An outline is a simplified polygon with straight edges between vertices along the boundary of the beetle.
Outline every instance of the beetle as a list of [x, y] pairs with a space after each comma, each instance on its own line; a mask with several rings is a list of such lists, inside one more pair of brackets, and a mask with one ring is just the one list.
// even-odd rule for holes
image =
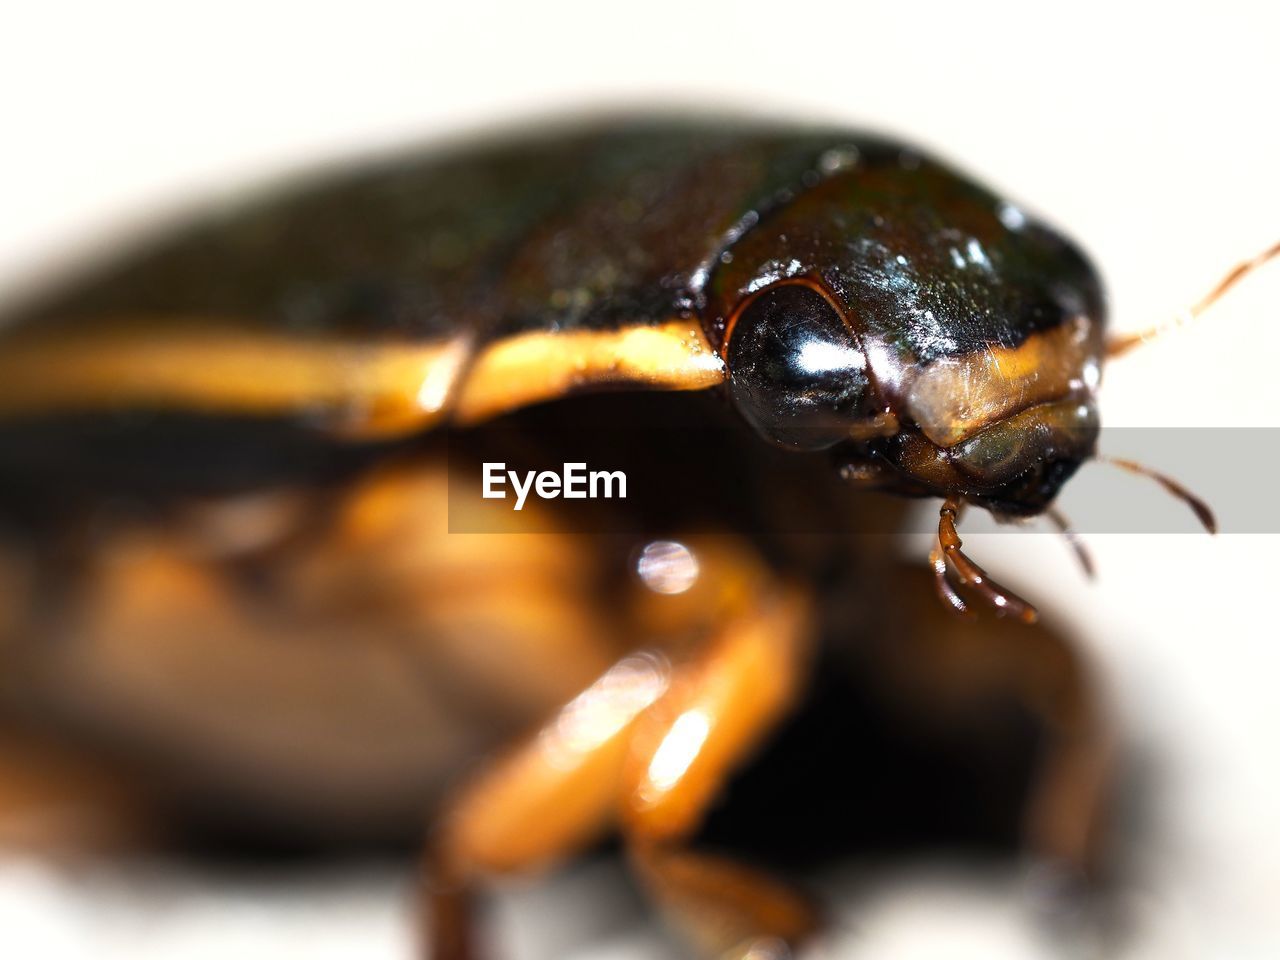
[[[929, 155], [865, 133], [746, 120], [660, 117], [556, 128], [383, 161], [215, 210], [13, 310], [0, 330], [0, 480], [4, 488], [3, 713], [20, 757], [38, 742], [45, 773], [5, 761], [51, 809], [89, 782], [99, 798], [81, 839], [159, 824], [157, 809], [183, 809], [201, 823], [315, 837], [399, 835], [428, 819], [427, 946], [435, 958], [471, 957], [470, 893], [485, 877], [547, 866], [616, 832], [643, 881], [707, 955], [759, 956], [808, 941], [822, 926], [813, 902], [775, 874], [724, 855], [743, 835], [768, 847], [783, 796], [830, 830], [878, 724], [849, 727], [853, 702], [926, 704], [949, 724], [995, 697], [1036, 722], [1044, 739], [1013, 789], [1017, 842], [1083, 878], [1102, 872], [1112, 747], [1087, 670], [1069, 643], [963, 553], [955, 524], [966, 503], [1008, 518], [1040, 515], [1096, 445], [1098, 377], [1108, 349], [1102, 288], [1084, 253], [1055, 230]], [[629, 477], [631, 495], [568, 519], [562, 504], [486, 513], [474, 471], [526, 445], [551, 462], [607, 463]], [[931, 574], [887, 557], [867, 531], [900, 523], [903, 505], [883, 493], [943, 499]], [[769, 798], [770, 826], [728, 816], [716, 804], [729, 793]], [[968, 619], [971, 593], [1008, 618]], [[913, 750], [894, 742], [883, 754], [906, 767]], [[965, 815], [929, 808], [916, 817], [944, 823]], [[970, 821], [996, 806], [987, 782]], [[1207, 517], [1207, 509], [1166, 478], [1156, 477]], [[821, 744], [828, 760], [799, 762]]]

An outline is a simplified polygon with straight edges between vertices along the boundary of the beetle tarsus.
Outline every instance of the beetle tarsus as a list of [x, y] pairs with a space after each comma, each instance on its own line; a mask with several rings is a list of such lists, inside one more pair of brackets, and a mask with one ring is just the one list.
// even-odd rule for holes
[[[956, 520], [961, 505], [955, 498], [947, 498], [940, 509], [938, 532], [938, 546], [945, 563], [960, 581], [996, 609], [998, 615], [1011, 615], [1028, 624], [1034, 623], [1038, 618], [1038, 611], [1033, 605], [994, 580], [962, 551], [962, 542], [956, 530]], [[948, 583], [946, 590], [954, 592]]]
[[935, 588], [937, 595], [949, 612], [961, 617], [972, 617], [973, 613], [951, 583], [948, 568], [940, 544], [936, 544], [930, 551], [929, 559], [934, 575]]
[[420, 932], [423, 960], [475, 960], [477, 953], [474, 942], [472, 891], [460, 872], [451, 866], [447, 858], [433, 845], [428, 845], [420, 863], [423, 906], [423, 918], [430, 923]]

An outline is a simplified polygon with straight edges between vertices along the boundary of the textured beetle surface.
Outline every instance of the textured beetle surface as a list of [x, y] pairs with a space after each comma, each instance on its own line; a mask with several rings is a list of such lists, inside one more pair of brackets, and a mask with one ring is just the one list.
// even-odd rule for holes
[[[861, 845], [896, 816], [923, 838], [1025, 847], [1088, 878], [1100, 873], [1109, 746], [1082, 666], [1051, 630], [949, 619], [921, 570], [901, 566], [867, 530], [894, 526], [902, 504], [849, 483], [1024, 515], [1042, 511], [1094, 445], [1103, 317], [1097, 278], [1065, 239], [939, 163], [894, 143], [839, 131], [688, 120], [646, 120], [528, 136], [390, 163], [216, 212], [9, 316], [0, 332], [0, 481], [4, 488], [3, 710], [14, 746], [0, 762], [33, 782], [24, 796], [59, 812], [29, 844], [73, 845], [184, 826], [321, 840], [405, 838], [430, 821], [429, 945], [438, 957], [469, 956], [465, 895], [489, 875], [544, 866], [619, 832], [641, 877], [699, 948], [712, 955], [812, 937], [820, 915], [781, 875], [811, 855]], [[542, 504], [481, 533], [450, 534], [450, 519], [482, 505], [459, 475], [516, 438], [552, 457], [625, 467], [631, 493], [588, 533]], [[939, 760], [958, 751], [994, 757], [985, 773]], [[75, 803], [89, 782], [112, 802]], [[680, 496], [656, 479], [678, 466]], [[927, 718], [890, 737], [899, 715]], [[951, 792], [945, 812], [918, 799]]]

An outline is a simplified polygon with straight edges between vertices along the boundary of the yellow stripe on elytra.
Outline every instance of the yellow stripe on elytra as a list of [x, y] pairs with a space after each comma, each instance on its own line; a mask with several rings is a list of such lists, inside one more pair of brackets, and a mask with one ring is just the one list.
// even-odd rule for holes
[[658, 389], [702, 389], [723, 380], [723, 364], [694, 323], [678, 322], [655, 326], [633, 326], [614, 331], [520, 334], [485, 346], [473, 360], [469, 336], [423, 344], [292, 337], [210, 326], [203, 329], [159, 331], [154, 327], [67, 336], [16, 336], [0, 344], [0, 416], [139, 408], [233, 415], [307, 415], [340, 432], [356, 436], [397, 434], [427, 428], [451, 415], [470, 423], [595, 383], [636, 382]]
[[453, 415], [461, 423], [475, 422], [525, 405], [557, 397], [575, 389], [603, 383], [638, 383], [657, 389], [702, 390], [725, 380], [725, 367], [695, 322], [681, 321], [655, 326], [632, 326], [613, 331], [536, 332], [514, 336], [492, 343], [479, 354], [460, 389]]
[[423, 396], [426, 384], [440, 384], [442, 372], [460, 367], [457, 342], [423, 344], [359, 343], [348, 340], [298, 338], [214, 328], [208, 330], [162, 334], [148, 330], [42, 338], [16, 338], [0, 346], [0, 415], [111, 409], [149, 408], [232, 415], [311, 414], [340, 428], [377, 432], [430, 424], [443, 416], [447, 383]]

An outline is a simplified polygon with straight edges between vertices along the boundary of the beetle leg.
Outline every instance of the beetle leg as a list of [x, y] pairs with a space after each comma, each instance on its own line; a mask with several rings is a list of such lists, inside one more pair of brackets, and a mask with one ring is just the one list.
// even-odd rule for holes
[[[81, 749], [57, 736], [38, 731], [17, 715], [10, 715], [8, 702], [0, 714], [0, 850], [37, 853], [41, 855], [77, 857], [138, 847], [158, 839], [156, 802], [128, 771], [88, 749]], [[40, 590], [34, 564], [8, 543], [0, 542], [0, 672], [8, 688], [23, 661], [24, 642], [29, 630], [28, 598]]]
[[972, 612], [968, 606], [955, 589], [950, 580], [948, 566], [940, 544], [935, 544], [929, 555], [929, 562], [934, 574], [935, 592], [947, 608], [956, 614], [963, 616], [973, 616]]
[[764, 567], [735, 541], [711, 537], [682, 548], [699, 568], [686, 589], [673, 594], [641, 555], [639, 579], [648, 589], [637, 589], [626, 617], [634, 631], [652, 639], [649, 648], [622, 658], [541, 726], [532, 736], [482, 771], [460, 790], [441, 819], [441, 855], [464, 874], [514, 872], [542, 867], [588, 844], [616, 820], [619, 781], [629, 755], [658, 746], [652, 740], [653, 722], [636, 729], [636, 721], [650, 710], [660, 708], [664, 717], [705, 687], [708, 694], [707, 709], [720, 726], [707, 745], [715, 748], [716, 766], [710, 769], [711, 752], [690, 767], [679, 788], [645, 815], [669, 818], [674, 804], [706, 801], [692, 791], [713, 792], [728, 763], [750, 748], [795, 695], [802, 667], [798, 641], [784, 642], [798, 630], [802, 607], [797, 597], [768, 591]]
[[422, 860], [423, 887], [422, 898], [426, 909], [421, 916], [426, 922], [421, 937], [428, 960], [473, 960], [479, 954], [474, 941], [475, 924], [473, 914], [474, 892], [468, 881], [432, 845], [428, 845]]
[[989, 649], [1013, 691], [1046, 730], [1039, 763], [1023, 815], [1022, 838], [1034, 868], [1028, 889], [1032, 908], [1051, 929], [1076, 938], [1075, 947], [1094, 936], [1108, 937], [1113, 916], [1105, 899], [1114, 863], [1111, 853], [1109, 827], [1116, 758], [1114, 733], [1083, 661], [1058, 635], [1039, 627], [1019, 630], [1012, 636], [1004, 631]]
[[472, 955], [469, 936], [470, 886], [481, 877], [543, 869], [596, 841], [615, 825], [619, 781], [629, 748], [631, 730], [640, 714], [664, 692], [670, 675], [665, 657], [642, 653], [626, 657], [550, 719], [535, 734], [475, 777], [458, 792], [439, 819], [427, 861], [425, 899], [432, 923], [426, 934], [432, 960], [462, 960]]
[[156, 812], [143, 791], [132, 786], [127, 770], [117, 769], [88, 753], [71, 748], [57, 740], [8, 725], [7, 719], [0, 733], [0, 849], [43, 855], [76, 858], [147, 846], [159, 839]]
[[962, 542], [956, 530], [956, 520], [960, 506], [954, 498], [947, 498], [940, 511], [938, 534], [938, 543], [945, 561], [955, 572], [963, 584], [973, 590], [1002, 614], [1011, 614], [1028, 624], [1036, 622], [1038, 613], [1035, 607], [1012, 591], [993, 580], [984, 569], [969, 558], [962, 550]]
[[[684, 845], [732, 769], [759, 743], [797, 696], [807, 663], [808, 606], [795, 591], [768, 586], [764, 569], [736, 547], [718, 542], [694, 545], [701, 571], [691, 589], [671, 596], [652, 586], [639, 594], [632, 617], [643, 633], [662, 636], [663, 651], [628, 655], [550, 719], [535, 734], [465, 785], [437, 820], [425, 894], [434, 919], [427, 937], [433, 959], [471, 957], [466, 922], [470, 886], [481, 877], [542, 869], [590, 844], [622, 821], [639, 872], [707, 944], [708, 917], [717, 931], [748, 930], [758, 939], [794, 943], [815, 926], [807, 902], [754, 872], [689, 852]], [[701, 715], [707, 728], [681, 764], [681, 742]], [[680, 765], [669, 782], [662, 777], [663, 765]], [[722, 887], [727, 896], [713, 908], [707, 901]]]
[[801, 692], [809, 661], [810, 613], [807, 601], [795, 591], [775, 587], [753, 597], [749, 608], [727, 622], [701, 655], [676, 670], [668, 692], [639, 722], [626, 778], [627, 801], [623, 811], [624, 834], [638, 871], [656, 898], [708, 956], [783, 957], [819, 929], [818, 912], [807, 898], [753, 868], [691, 850], [688, 844], [731, 774], [765, 738]]
[[[1009, 621], [965, 619], [948, 616], [937, 603], [900, 603], [905, 620], [893, 624], [892, 641], [880, 646], [885, 682], [900, 689], [913, 703], [925, 704], [940, 715], [969, 713], [972, 705], [995, 693], [1012, 694], [1045, 730], [1038, 767], [1024, 810], [1022, 832], [1027, 850], [1038, 861], [1053, 865], [1055, 872], [1094, 882], [1104, 868], [1106, 808], [1114, 761], [1114, 737], [1087, 667], [1076, 650], [1054, 631], [1038, 623], [1030, 628]], [[921, 572], [903, 571], [904, 588], [923, 597], [926, 586]]]
[[628, 752], [631, 729], [638, 716], [663, 693], [669, 678], [665, 658], [649, 654], [636, 654], [623, 659], [543, 725], [534, 735], [477, 776], [458, 793], [441, 820], [437, 855], [447, 869], [465, 876], [531, 871], [560, 860], [596, 840], [614, 822], [618, 781]]
[[788, 960], [799, 945], [809, 940], [822, 925], [820, 913], [809, 897], [794, 890], [768, 874], [726, 858], [693, 851], [685, 847], [659, 844], [633, 843], [631, 850], [633, 866], [662, 907], [703, 954], [727, 960]]

